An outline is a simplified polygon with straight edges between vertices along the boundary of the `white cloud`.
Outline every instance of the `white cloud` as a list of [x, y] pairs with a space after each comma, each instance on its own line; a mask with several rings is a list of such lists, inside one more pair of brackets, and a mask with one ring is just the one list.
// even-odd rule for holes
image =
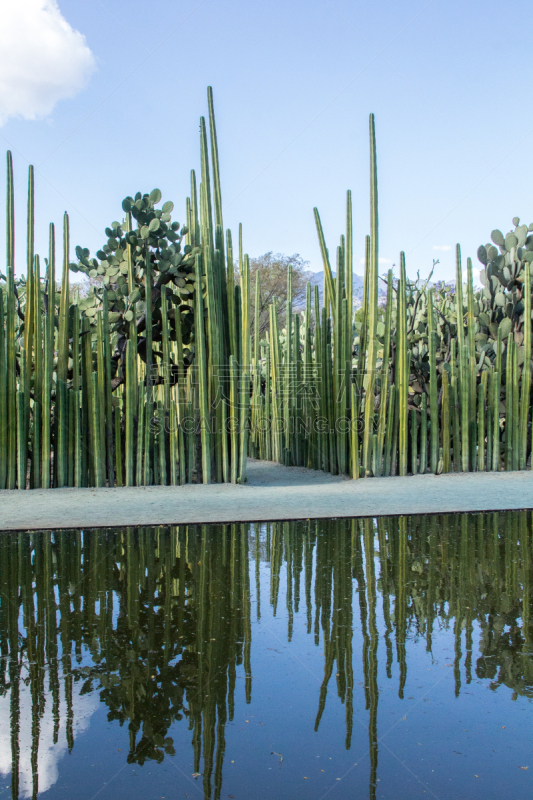
[[443, 251], [448, 251], [452, 250], [452, 246], [448, 245], [434, 245], [432, 250]]
[[0, 126], [12, 116], [31, 120], [47, 117], [59, 100], [72, 97], [85, 87], [95, 67], [95, 59], [82, 34], [72, 28], [62, 15], [56, 0], [17, 0], [10, 2], [3, 0], [1, 4], [0, 47]]
[[[56, 723], [53, 712], [53, 705], [51, 692], [44, 690], [44, 706], [39, 724], [40, 732], [38, 758], [39, 794], [47, 791], [57, 782], [59, 775], [59, 763], [68, 750], [66, 732], [64, 680], [60, 680], [60, 708], [62, 712], [59, 718], [58, 742], [54, 745], [54, 731]], [[20, 716], [19, 741], [19, 796], [24, 799], [33, 797], [32, 784], [33, 765], [31, 760], [32, 750], [32, 707], [33, 703], [30, 686], [21, 681], [19, 699]], [[73, 716], [73, 734], [75, 739], [89, 727], [91, 717], [99, 707], [99, 698], [96, 692], [81, 695], [83, 682], [74, 683], [72, 700]], [[3, 723], [0, 729], [0, 773], [5, 783], [5, 777], [11, 772], [12, 760], [10, 721], [10, 691], [0, 698], [0, 717]]]

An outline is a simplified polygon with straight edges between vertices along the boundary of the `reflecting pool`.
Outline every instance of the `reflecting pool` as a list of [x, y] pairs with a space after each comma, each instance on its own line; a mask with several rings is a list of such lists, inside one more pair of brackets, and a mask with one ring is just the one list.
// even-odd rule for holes
[[195, 526], [103, 529], [1, 534], [0, 539], [0, 798], [159, 800], [173, 798], [234, 798], [238, 800], [353, 800], [431, 798], [531, 798], [533, 794], [533, 728], [532, 517], [529, 512]]

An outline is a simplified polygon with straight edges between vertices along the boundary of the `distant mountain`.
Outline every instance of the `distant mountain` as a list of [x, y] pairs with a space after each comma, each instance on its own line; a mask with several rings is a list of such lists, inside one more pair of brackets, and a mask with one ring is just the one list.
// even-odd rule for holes
[[[353, 294], [356, 307], [362, 304], [364, 285], [364, 278], [354, 272], [353, 277]], [[323, 288], [324, 280], [324, 271], [313, 273], [310, 282], [312, 286], [318, 285], [319, 289], [320, 301], [322, 303]], [[380, 298], [386, 298], [386, 286], [380, 280], [378, 287], [378, 294]], [[333, 272], [333, 276], [335, 277], [337, 273]]]
[[[364, 284], [364, 278], [354, 273], [353, 276], [353, 286], [354, 306], [357, 308], [362, 305]], [[310, 282], [313, 288], [316, 284], [319, 288], [320, 303], [322, 304], [324, 276], [324, 271], [313, 273]], [[453, 292], [455, 288], [455, 280], [450, 280], [446, 281], [443, 280], [439, 281], [430, 281], [427, 288], [438, 288], [445, 286]], [[386, 303], [387, 289], [386, 283], [380, 278], [378, 284], [378, 302], [380, 306]], [[394, 278], [394, 285], [397, 285], [397, 278]], [[337, 274], [333, 272], [334, 278]]]

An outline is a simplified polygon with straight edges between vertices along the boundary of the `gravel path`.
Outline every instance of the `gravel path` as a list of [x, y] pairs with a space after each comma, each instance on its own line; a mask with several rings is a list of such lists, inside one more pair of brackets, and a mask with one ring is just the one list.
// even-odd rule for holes
[[248, 461], [248, 481], [245, 485], [217, 484], [202, 486], [81, 489], [65, 489], [18, 491], [0, 491], [0, 531], [16, 530], [251, 521], [435, 513], [533, 508], [533, 472], [470, 473], [369, 479], [355, 481], [302, 468], [287, 468], [272, 462]]

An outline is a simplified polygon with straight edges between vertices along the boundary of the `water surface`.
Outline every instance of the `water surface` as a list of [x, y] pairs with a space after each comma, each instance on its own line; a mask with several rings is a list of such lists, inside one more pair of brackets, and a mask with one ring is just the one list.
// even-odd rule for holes
[[533, 791], [532, 519], [528, 511], [484, 514], [253, 524], [111, 529], [4, 534], [0, 538], [0, 797], [153, 800], [172, 798], [234, 798], [238, 800], [323, 800], [441, 798], [531, 798]]

